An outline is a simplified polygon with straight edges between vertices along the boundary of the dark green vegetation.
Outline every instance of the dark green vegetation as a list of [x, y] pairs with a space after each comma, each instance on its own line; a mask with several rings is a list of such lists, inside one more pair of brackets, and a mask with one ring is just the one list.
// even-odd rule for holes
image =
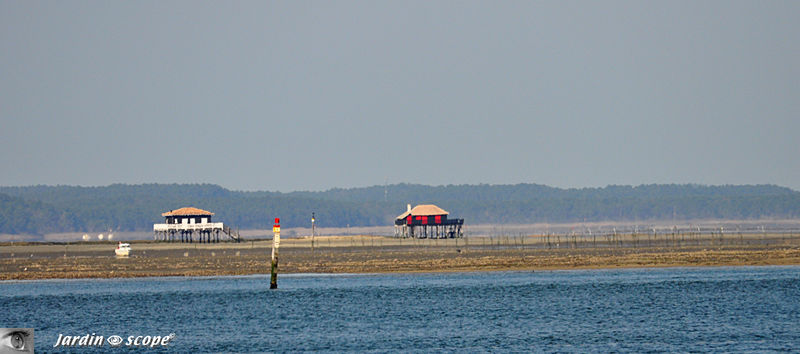
[[160, 213], [186, 206], [193, 206], [215, 212], [214, 220], [245, 229], [270, 228], [274, 217], [280, 217], [284, 227], [309, 226], [311, 211], [316, 212], [318, 225], [324, 227], [391, 225], [394, 217], [405, 211], [407, 204], [434, 203], [449, 211], [453, 217], [465, 218], [468, 223], [526, 223], [543, 222], [655, 220], [788, 218], [800, 218], [800, 193], [787, 188], [771, 185], [724, 186], [678, 185], [609, 186], [604, 188], [562, 189], [533, 184], [501, 185], [463, 185], [431, 186], [404, 184], [347, 189], [334, 189], [322, 192], [239, 192], [208, 184], [161, 184], [127, 185], [118, 184], [102, 187], [51, 186], [0, 187], [0, 233], [24, 233], [35, 234], [76, 231], [136, 231], [151, 230], [153, 223], [162, 221]]

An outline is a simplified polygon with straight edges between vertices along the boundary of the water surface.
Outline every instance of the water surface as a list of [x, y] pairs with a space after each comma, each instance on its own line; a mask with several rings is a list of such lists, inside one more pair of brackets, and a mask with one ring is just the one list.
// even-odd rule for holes
[[[480, 351], [710, 351], [797, 350], [800, 346], [800, 267], [689, 268], [513, 272], [356, 275], [283, 275], [279, 281], [280, 289], [269, 291], [269, 276], [21, 281], [0, 282], [1, 327], [35, 327], [37, 351], [52, 351], [58, 335], [111, 335], [128, 336], [177, 334], [167, 349], [182, 351]], [[101, 351], [124, 351], [107, 345]]]

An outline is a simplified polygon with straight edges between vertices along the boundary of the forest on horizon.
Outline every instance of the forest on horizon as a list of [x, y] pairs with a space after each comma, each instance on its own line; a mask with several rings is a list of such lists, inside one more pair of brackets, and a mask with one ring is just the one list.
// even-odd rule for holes
[[664, 220], [794, 218], [800, 217], [800, 192], [774, 185], [733, 185], [713, 186], [690, 184], [657, 184], [634, 186], [610, 186], [599, 188], [558, 188], [535, 184], [495, 185], [460, 185], [432, 186], [413, 184], [400, 184], [310, 192], [233, 191], [214, 184], [116, 184], [102, 187], [48, 186], [0, 187], [0, 233], [38, 235], [59, 232], [152, 231], [152, 224], [162, 222], [161, 213], [186, 206], [192, 206], [215, 212], [213, 219], [243, 229], [263, 229], [271, 227], [273, 218], [280, 217], [284, 227], [308, 226], [312, 211], [316, 214], [318, 227], [370, 226], [392, 225], [395, 217], [406, 210], [406, 204], [435, 204], [450, 212], [450, 217], [463, 218], [467, 224], [599, 221], [633, 221]]

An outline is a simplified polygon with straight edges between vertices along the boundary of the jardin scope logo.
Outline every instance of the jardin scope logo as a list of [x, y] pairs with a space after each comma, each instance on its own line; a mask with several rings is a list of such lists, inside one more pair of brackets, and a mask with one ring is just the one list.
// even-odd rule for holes
[[34, 328], [0, 328], [0, 353], [34, 353]]
[[72, 336], [60, 334], [53, 348], [66, 347], [102, 347], [107, 344], [112, 347], [145, 347], [152, 348], [168, 346], [175, 337], [175, 332], [165, 336], [152, 336], [148, 335], [128, 336], [124, 338], [118, 335], [113, 335], [106, 337], [92, 333], [81, 336]]

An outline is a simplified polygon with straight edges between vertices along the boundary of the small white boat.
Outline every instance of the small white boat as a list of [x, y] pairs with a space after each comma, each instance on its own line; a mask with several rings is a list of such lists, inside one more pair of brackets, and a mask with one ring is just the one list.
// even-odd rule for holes
[[115, 250], [115, 254], [118, 256], [128, 256], [130, 252], [130, 244], [128, 243], [124, 243], [120, 242]]

